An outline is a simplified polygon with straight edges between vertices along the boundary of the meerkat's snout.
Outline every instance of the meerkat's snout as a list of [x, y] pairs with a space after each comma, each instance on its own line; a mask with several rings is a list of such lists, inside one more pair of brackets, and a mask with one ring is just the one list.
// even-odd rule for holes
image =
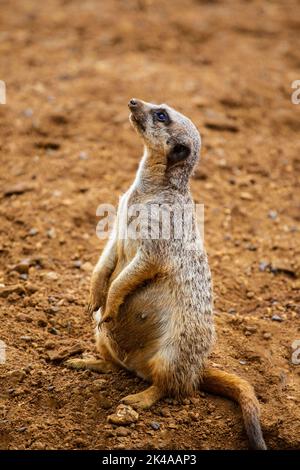
[[135, 128], [140, 132], [145, 132], [146, 111], [145, 108], [144, 103], [140, 100], [133, 98], [132, 97], [128, 103], [128, 106], [131, 112], [129, 118], [130, 121], [134, 128]]

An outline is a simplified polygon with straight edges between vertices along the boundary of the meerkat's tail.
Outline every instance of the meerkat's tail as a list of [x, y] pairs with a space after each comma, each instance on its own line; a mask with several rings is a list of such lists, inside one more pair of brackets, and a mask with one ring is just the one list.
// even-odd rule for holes
[[232, 399], [240, 404], [242, 410], [245, 428], [248, 436], [251, 448], [257, 450], [266, 450], [267, 448], [263, 436], [260, 423], [260, 417], [259, 404], [252, 386], [245, 380], [236, 375], [212, 368], [206, 368], [203, 374], [201, 388], [206, 391], [211, 392], [214, 394], [225, 396]]

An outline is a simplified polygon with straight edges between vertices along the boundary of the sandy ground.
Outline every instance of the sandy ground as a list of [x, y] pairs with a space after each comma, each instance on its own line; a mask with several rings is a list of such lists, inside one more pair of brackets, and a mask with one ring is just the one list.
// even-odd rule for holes
[[215, 311], [218, 339], [211, 361], [248, 379], [255, 387], [262, 406], [262, 423], [267, 445], [273, 449], [300, 448], [300, 366], [292, 362], [293, 342], [300, 339], [300, 213], [299, 190], [300, 152], [300, 107], [291, 103], [291, 81], [300, 79], [299, 2], [268, 1], [118, 0], [103, 1], [51, 0], [47, 2], [4, 0], [1, 4], [0, 29], [0, 77], [7, 85], [7, 105], [0, 105], [0, 196], [1, 200], [0, 251], [0, 339], [6, 343], [6, 363], [0, 366], [0, 449], [7, 449], [144, 448], [175, 449], [247, 449], [247, 442], [239, 406], [225, 399], [201, 393], [181, 404], [167, 400], [140, 414], [138, 422], [128, 427], [114, 427], [106, 421], [124, 395], [146, 388], [141, 380], [122, 372], [101, 376], [91, 372], [73, 372], [54, 361], [61, 348], [94, 354], [92, 324], [84, 310], [88, 292], [90, 272], [103, 246], [95, 234], [97, 205], [104, 202], [115, 204], [133, 179], [142, 151], [141, 144], [128, 123], [127, 101], [132, 96], [155, 102], [166, 102], [190, 116], [200, 129], [203, 139], [202, 159], [191, 183], [195, 200], [205, 204], [205, 241], [214, 278]]

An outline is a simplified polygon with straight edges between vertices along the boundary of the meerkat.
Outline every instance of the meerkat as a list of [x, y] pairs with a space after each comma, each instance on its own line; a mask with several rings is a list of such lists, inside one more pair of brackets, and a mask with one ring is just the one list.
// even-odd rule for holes
[[[189, 188], [189, 180], [200, 154], [201, 140], [199, 132], [191, 120], [167, 105], [158, 105], [131, 98], [128, 105], [130, 110], [130, 122], [144, 142], [144, 153], [133, 184], [120, 200], [113, 232], [92, 274], [88, 311], [94, 314], [96, 322], [96, 345], [101, 359], [69, 359], [66, 363], [69, 367], [106, 373], [121, 367], [133, 372], [148, 382], [149, 386], [145, 391], [127, 396], [121, 401], [136, 408], [147, 409], [164, 397], [170, 396], [182, 398], [191, 395], [200, 388], [233, 399], [240, 404], [250, 445], [253, 449], [266, 449], [260, 425], [258, 401], [251, 384], [236, 375], [207, 366], [207, 360], [214, 343], [215, 334], [213, 316], [212, 281], [206, 253], [203, 247], [193, 211], [189, 231], [189, 242], [193, 243], [192, 249], [188, 247], [186, 238], [176, 238], [172, 227], [169, 238], [157, 237], [122, 238], [121, 234], [128, 221], [125, 213], [132, 204], [140, 204], [148, 208], [152, 205], [167, 205], [181, 208], [190, 207], [194, 203]], [[147, 217], [143, 223], [147, 229], [149, 222]]]

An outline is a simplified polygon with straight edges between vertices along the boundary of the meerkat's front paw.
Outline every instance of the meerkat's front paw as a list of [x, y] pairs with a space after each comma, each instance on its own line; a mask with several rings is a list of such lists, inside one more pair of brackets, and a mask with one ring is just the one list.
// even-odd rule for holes
[[93, 315], [93, 313], [103, 306], [103, 297], [101, 294], [97, 293], [91, 291], [89, 296], [88, 303], [86, 309], [88, 314]]

